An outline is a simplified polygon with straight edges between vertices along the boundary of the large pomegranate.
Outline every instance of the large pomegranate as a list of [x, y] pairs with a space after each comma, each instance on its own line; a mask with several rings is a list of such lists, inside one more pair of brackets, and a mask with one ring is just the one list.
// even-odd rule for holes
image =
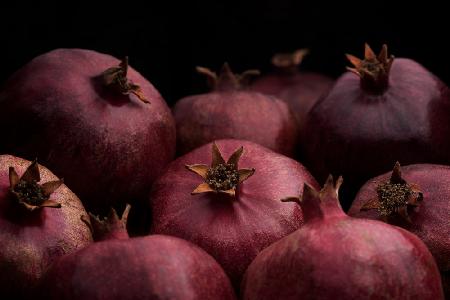
[[382, 220], [404, 228], [416, 234], [428, 247], [435, 259], [442, 274], [444, 289], [448, 297], [450, 297], [450, 178], [450, 167], [442, 165], [420, 164], [405, 166], [401, 168], [398, 162], [392, 171], [369, 180], [360, 190], [349, 211], [349, 215], [357, 217]]
[[381, 222], [348, 217], [343, 211], [338, 200], [338, 191], [342, 181], [340, 177], [335, 185], [330, 175], [323, 189], [319, 192], [305, 184], [302, 199], [291, 197], [283, 200], [298, 202], [304, 214], [305, 223], [303, 227], [263, 250], [249, 266], [243, 282], [243, 299], [249, 300], [280, 299], [397, 299], [427, 299], [431, 300], [444, 299], [438, 268], [431, 254], [419, 238], [407, 231]]
[[[152, 214], [152, 233], [173, 235], [190, 241], [200, 246], [213, 256], [222, 266], [237, 289], [243, 273], [254, 257], [263, 249], [272, 243], [299, 228], [302, 223], [302, 213], [297, 205], [280, 203], [279, 199], [294, 194], [300, 193], [304, 182], [318, 187], [315, 180], [301, 164], [293, 160], [254, 143], [241, 140], [219, 140], [196, 149], [172, 162], [166, 171], [154, 184], [150, 198]], [[226, 161], [223, 157], [230, 157]]]
[[302, 134], [302, 149], [306, 165], [320, 182], [330, 173], [346, 177], [346, 184], [343, 191], [347, 196], [344, 203], [345, 208], [349, 207], [354, 194], [366, 180], [389, 169], [395, 161], [400, 159], [406, 164], [426, 162], [431, 163], [450, 162], [450, 143], [448, 137], [450, 133], [450, 99], [448, 87], [421, 65], [410, 59], [389, 57], [385, 44], [377, 57], [368, 45], [366, 45], [365, 58], [361, 60], [351, 55], [347, 56], [354, 67], [338, 79], [332, 89], [313, 106], [308, 115]]
[[126, 222], [129, 206], [127, 206], [121, 220], [113, 209], [107, 220], [101, 220], [91, 215], [91, 220], [94, 236], [97, 242], [75, 253], [66, 256], [56, 262], [44, 277], [39, 296], [43, 299], [106, 299], [110, 300], [143, 299], [159, 299], [214, 300], [218, 299], [231, 300], [235, 299], [234, 293], [228, 278], [214, 259], [198, 247], [184, 240], [169, 236], [155, 235], [129, 239], [126, 229]]
[[32, 162], [9, 155], [0, 155], [0, 299], [17, 299], [28, 298], [35, 293], [35, 288], [43, 274], [56, 259], [86, 246], [92, 242], [92, 237], [88, 227], [81, 219], [86, 213], [81, 202], [62, 182], [45, 167], [38, 165], [36, 161]]
[[212, 89], [210, 93], [186, 97], [178, 101], [173, 109], [177, 130], [177, 149], [180, 154], [186, 153], [198, 147], [217, 139], [242, 139], [258, 143], [277, 152], [290, 156], [294, 154], [297, 144], [298, 132], [296, 123], [286, 103], [275, 97], [248, 90], [246, 86], [250, 76], [256, 74], [256, 70], [250, 70], [238, 75], [233, 73], [226, 62], [219, 75], [205, 68], [196, 68], [200, 73], [206, 75]]
[[308, 52], [308, 49], [300, 49], [291, 53], [279, 53], [273, 56], [272, 63], [275, 67], [276, 71], [267, 75], [259, 77], [252, 83], [251, 89], [266, 94], [273, 95], [287, 102], [297, 121], [300, 127], [302, 127], [308, 112], [321, 96], [330, 89], [334, 81], [330, 78], [321, 74], [313, 72], [299, 71], [299, 66]]
[[112, 204], [124, 208], [124, 201], [138, 202], [147, 196], [151, 184], [174, 155], [175, 149], [175, 125], [169, 109], [158, 91], [141, 75], [129, 66], [126, 58], [121, 62], [114, 57], [89, 50], [75, 49], [58, 49], [35, 58], [12, 76], [6, 83], [0, 94], [0, 134], [2, 138], [0, 145], [0, 152], [12, 153], [30, 159], [37, 158], [59, 176], [64, 178], [66, 183], [81, 199], [88, 209], [97, 212], [106, 212]]

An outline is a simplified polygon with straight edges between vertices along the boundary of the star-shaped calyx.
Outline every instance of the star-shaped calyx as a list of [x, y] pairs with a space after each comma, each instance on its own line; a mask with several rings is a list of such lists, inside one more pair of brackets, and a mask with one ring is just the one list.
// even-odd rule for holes
[[389, 74], [394, 58], [392, 55], [388, 56], [388, 52], [387, 45], [384, 44], [378, 56], [377, 56], [366, 42], [365, 47], [365, 52], [364, 59], [360, 59], [350, 54], [346, 54], [347, 58], [354, 67], [347, 67], [347, 70], [356, 74], [361, 78], [361, 85], [366, 91], [377, 94], [382, 93], [388, 87], [389, 79]]
[[230, 157], [226, 163], [223, 158], [216, 144], [212, 143], [212, 159], [211, 166], [200, 164], [186, 165], [187, 169], [197, 174], [203, 178], [205, 182], [202, 183], [194, 189], [191, 194], [196, 194], [208, 192], [220, 193], [224, 193], [234, 197], [235, 196], [238, 185], [253, 175], [255, 171], [255, 168], [247, 169], [239, 169], [238, 166], [239, 160], [243, 152], [243, 147], [238, 148]]
[[398, 216], [411, 224], [411, 220], [408, 214], [408, 208], [413, 207], [417, 207], [423, 199], [423, 195], [418, 185], [408, 183], [402, 178], [400, 165], [398, 161], [394, 167], [392, 174], [389, 181], [381, 183], [376, 187], [377, 197], [370, 200], [363, 205], [360, 210], [365, 211], [375, 209], [377, 210], [384, 221], [388, 221], [388, 218]]
[[150, 103], [144, 95], [142, 90], [139, 85], [135, 84], [129, 80], [128, 80], [127, 76], [128, 68], [128, 57], [125, 57], [118, 66], [116, 66], [109, 68], [102, 73], [103, 81], [105, 85], [113, 88], [122, 94], [125, 95], [133, 94], [139, 98], [142, 102], [146, 103]]
[[60, 208], [61, 204], [49, 199], [50, 195], [63, 184], [63, 180], [52, 181], [41, 184], [37, 184], [40, 180], [40, 173], [37, 161], [35, 159], [20, 178], [14, 168], [15, 167], [9, 167], [9, 171], [10, 191], [17, 200], [20, 205], [24, 206], [27, 210], [32, 211], [43, 207]]
[[233, 73], [228, 63], [225, 62], [223, 65], [219, 74], [217, 74], [209, 69], [204, 67], [196, 67], [197, 72], [206, 76], [208, 81], [208, 84], [212, 90], [221, 91], [234, 90], [238, 90], [244, 88], [248, 85], [251, 78], [260, 74], [259, 70], [249, 70], [245, 71], [241, 74], [237, 74]]

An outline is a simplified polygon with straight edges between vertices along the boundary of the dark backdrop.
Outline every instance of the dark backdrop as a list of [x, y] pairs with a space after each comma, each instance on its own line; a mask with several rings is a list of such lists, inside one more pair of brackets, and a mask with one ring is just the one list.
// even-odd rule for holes
[[374, 2], [360, 1], [358, 5], [341, 2], [331, 5], [326, 1], [296, 1], [292, 0], [252, 1], [211, 1], [188, 1], [184, 4], [150, 1], [144, 4], [132, 2], [83, 5], [68, 3], [49, 5], [20, 3], [12, 5], [2, 2], [0, 22], [1, 43], [0, 50], [1, 59], [0, 82], [4, 81], [14, 71], [35, 56], [55, 48], [64, 47], [75, 47], [92, 49], [121, 57], [128, 54], [132, 66], [145, 75], [160, 91], [169, 103], [173, 103], [182, 96], [205, 91], [204, 79], [195, 73], [194, 67], [199, 64], [217, 70], [224, 61], [228, 61], [237, 72], [250, 68], [260, 68], [263, 72], [270, 70], [269, 58], [277, 51], [290, 51], [300, 47], [308, 47], [312, 52], [304, 62], [303, 68], [318, 71], [336, 77], [343, 72], [346, 64], [344, 52], [362, 55], [364, 42], [368, 41], [377, 52], [383, 42], [388, 44], [393, 55], [414, 58], [448, 83], [450, 82], [448, 34], [449, 17], [444, 2], [409, 2], [395, 8], [388, 2]]

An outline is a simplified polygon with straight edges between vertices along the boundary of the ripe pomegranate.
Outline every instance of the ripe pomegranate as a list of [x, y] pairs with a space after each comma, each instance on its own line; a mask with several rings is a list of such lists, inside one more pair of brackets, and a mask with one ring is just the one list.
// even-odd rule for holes
[[300, 49], [292, 53], [280, 53], [273, 56], [272, 63], [276, 67], [276, 72], [257, 78], [252, 84], [251, 89], [262, 93], [275, 96], [287, 102], [297, 121], [300, 127], [302, 127], [308, 112], [321, 96], [331, 88], [334, 80], [321, 74], [312, 72], [299, 71], [298, 68], [308, 51], [307, 49]]
[[0, 94], [0, 133], [2, 140], [0, 151], [16, 154], [28, 158], [36, 157], [55, 172], [59, 177], [64, 177], [67, 184], [81, 199], [88, 209], [97, 212], [107, 211], [111, 205], [125, 206], [124, 201], [133, 201], [137, 203], [147, 197], [150, 185], [175, 154], [175, 124], [168, 107], [158, 91], [141, 75], [129, 66], [126, 58], [121, 62], [114, 57], [89, 50], [75, 49], [58, 49], [35, 58], [11, 77]]
[[154, 235], [129, 239], [126, 229], [126, 221], [130, 206], [127, 206], [121, 220], [113, 209], [106, 221], [90, 216], [95, 239], [99, 241], [75, 253], [66, 256], [57, 261], [48, 272], [41, 283], [41, 299], [107, 299], [111, 300], [142, 299], [224, 299], [231, 300], [235, 299], [234, 293], [228, 278], [214, 259], [198, 247], [186, 241], [173, 237], [161, 235]]
[[189, 96], [178, 101], [173, 109], [177, 130], [177, 148], [179, 153], [184, 154], [198, 147], [217, 139], [241, 139], [255, 142], [282, 154], [292, 156], [295, 150], [298, 132], [296, 123], [287, 105], [277, 98], [245, 89], [250, 76], [258, 73], [254, 70], [249, 70], [240, 75], [233, 74], [228, 64], [225, 62], [219, 75], [205, 68], [197, 67], [198, 72], [207, 76], [212, 92], [200, 95]]
[[[219, 140], [196, 149], [172, 162], [164, 174], [154, 183], [150, 199], [152, 215], [152, 233], [173, 235], [195, 243], [204, 249], [216, 259], [228, 275], [235, 287], [239, 287], [242, 275], [254, 257], [263, 249], [272, 243], [299, 228], [302, 223], [302, 212], [295, 204], [283, 205], [277, 199], [301, 192], [302, 185], [306, 182], [313, 186], [318, 186], [315, 180], [301, 164], [291, 159], [252, 142], [240, 140]], [[205, 164], [212, 160], [211, 166]], [[229, 157], [226, 162], [223, 157]]]
[[45, 167], [38, 165], [36, 161], [32, 162], [9, 155], [0, 155], [0, 291], [2, 299], [21, 299], [31, 297], [40, 278], [50, 265], [58, 258], [88, 245], [92, 242], [92, 236], [87, 226], [82, 221], [80, 217], [86, 214], [81, 202], [62, 182]]
[[302, 228], [273, 244], [261, 252], [248, 268], [243, 283], [243, 299], [345, 299], [444, 299], [438, 268], [431, 254], [423, 243], [416, 236], [405, 230], [381, 222], [348, 217], [339, 205], [338, 191], [342, 181], [340, 177], [335, 185], [331, 175], [320, 192], [305, 184], [302, 199], [291, 197], [283, 200], [297, 202], [302, 207], [305, 223]]
[[426, 245], [435, 258], [442, 275], [444, 290], [450, 298], [450, 178], [450, 167], [442, 165], [422, 164], [409, 165], [401, 168], [398, 162], [392, 171], [376, 177], [368, 181], [360, 190], [349, 211], [349, 215], [362, 218], [383, 220], [387, 222], [401, 227], [417, 235]]
[[381, 52], [377, 57], [366, 43], [365, 58], [361, 60], [351, 55], [346, 55], [354, 67], [339, 78], [329, 93], [318, 101], [309, 112], [302, 135], [302, 152], [307, 166], [319, 181], [324, 180], [328, 173], [341, 174], [347, 179], [343, 192], [348, 196], [343, 205], [348, 209], [355, 193], [366, 180], [389, 169], [395, 161], [401, 158], [405, 164], [424, 162], [435, 163], [450, 161], [448, 154], [450, 150], [449, 136], [450, 132], [450, 96], [448, 87], [422, 66], [411, 59], [397, 58], [388, 55], [387, 46], [383, 45]]

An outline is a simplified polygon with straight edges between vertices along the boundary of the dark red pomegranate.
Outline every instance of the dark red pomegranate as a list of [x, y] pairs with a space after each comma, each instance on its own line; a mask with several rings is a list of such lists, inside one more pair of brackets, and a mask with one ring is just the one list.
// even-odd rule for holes
[[212, 92], [204, 94], [191, 96], [179, 100], [173, 108], [177, 129], [177, 148], [179, 153], [184, 154], [198, 147], [217, 139], [239, 139], [248, 140], [262, 145], [270, 149], [288, 156], [293, 156], [298, 136], [297, 126], [287, 105], [282, 101], [274, 97], [247, 90], [246, 86], [250, 76], [256, 74], [256, 70], [249, 70], [240, 75], [233, 74], [229, 66], [225, 63], [219, 75], [205, 68], [197, 68], [198, 72], [207, 76]]
[[166, 299], [209, 300], [223, 299], [230, 300], [235, 299], [234, 292], [228, 278], [214, 259], [200, 248], [184, 240], [173, 237], [161, 235], [154, 235], [129, 239], [126, 230], [126, 222], [129, 206], [127, 206], [121, 221], [113, 209], [108, 219], [102, 220], [91, 216], [92, 227], [96, 240], [101, 240], [77, 252], [62, 258], [55, 263], [45, 276], [41, 288], [41, 299], [106, 299], [110, 300], [143, 299]]
[[83, 205], [77, 197], [54, 175], [45, 167], [38, 165], [36, 161], [32, 162], [9, 155], [0, 155], [0, 294], [2, 299], [19, 299], [26, 298], [33, 294], [38, 281], [55, 259], [88, 245], [92, 242], [92, 237], [88, 227], [80, 218], [86, 215]]
[[423, 164], [410, 165], [400, 168], [400, 164], [396, 163], [393, 172], [389, 172], [369, 180], [360, 190], [349, 211], [349, 215], [362, 218], [383, 220], [392, 224], [402, 227], [418, 236], [428, 247], [435, 259], [441, 272], [446, 295], [450, 297], [450, 166]]
[[123, 201], [138, 201], [146, 198], [151, 184], [174, 155], [175, 149], [175, 124], [168, 107], [158, 91], [141, 75], [129, 66], [126, 58], [121, 62], [114, 57], [89, 50], [73, 49], [58, 49], [35, 58], [11, 77], [0, 94], [0, 133], [2, 140], [0, 151], [16, 154], [30, 159], [36, 157], [59, 176], [64, 178], [67, 184], [81, 199], [87, 208], [96, 212], [107, 211], [111, 205], [125, 205]]
[[450, 99], [448, 87], [418, 63], [410, 59], [389, 57], [385, 44], [377, 57], [366, 44], [365, 59], [361, 60], [351, 55], [346, 55], [355, 67], [340, 77], [328, 94], [320, 99], [309, 112], [302, 135], [302, 150], [306, 165], [319, 181], [324, 180], [328, 173], [341, 174], [347, 179], [343, 192], [350, 197], [345, 198], [344, 208], [348, 208], [355, 193], [366, 180], [389, 169], [396, 160], [401, 159], [406, 164], [424, 162], [435, 163], [449, 161], [450, 142]]
[[276, 68], [276, 72], [257, 78], [253, 83], [251, 89], [266, 94], [273, 95], [287, 102], [298, 122], [300, 127], [302, 127], [308, 112], [317, 100], [326, 92], [330, 89], [334, 81], [333, 79], [318, 73], [302, 71], [300, 72], [298, 68], [304, 57], [309, 51], [305, 49], [300, 49], [292, 53], [280, 53], [273, 56], [272, 63]]
[[[170, 164], [167, 170], [154, 184], [150, 198], [152, 214], [152, 229], [154, 233], [174, 235], [199, 245], [215, 258], [222, 266], [236, 288], [238, 287], [243, 273], [254, 257], [263, 249], [272, 243], [299, 228], [302, 223], [302, 213], [297, 205], [280, 203], [278, 199], [294, 194], [300, 193], [304, 182], [318, 187], [315, 180], [301, 164], [293, 160], [254, 143], [240, 140], [219, 140], [212, 144], [205, 145], [179, 158]], [[225, 163], [224, 157], [229, 157]]]
[[262, 251], [251, 264], [246, 272], [243, 284], [243, 299], [287, 299], [427, 299], [431, 300], [444, 299], [438, 268], [431, 254], [419, 238], [407, 231], [381, 222], [348, 217], [339, 205], [338, 191], [342, 181], [340, 177], [335, 185], [331, 175], [320, 192], [305, 184], [302, 199], [293, 197], [283, 200], [297, 202], [302, 207], [305, 223], [303, 227]]

